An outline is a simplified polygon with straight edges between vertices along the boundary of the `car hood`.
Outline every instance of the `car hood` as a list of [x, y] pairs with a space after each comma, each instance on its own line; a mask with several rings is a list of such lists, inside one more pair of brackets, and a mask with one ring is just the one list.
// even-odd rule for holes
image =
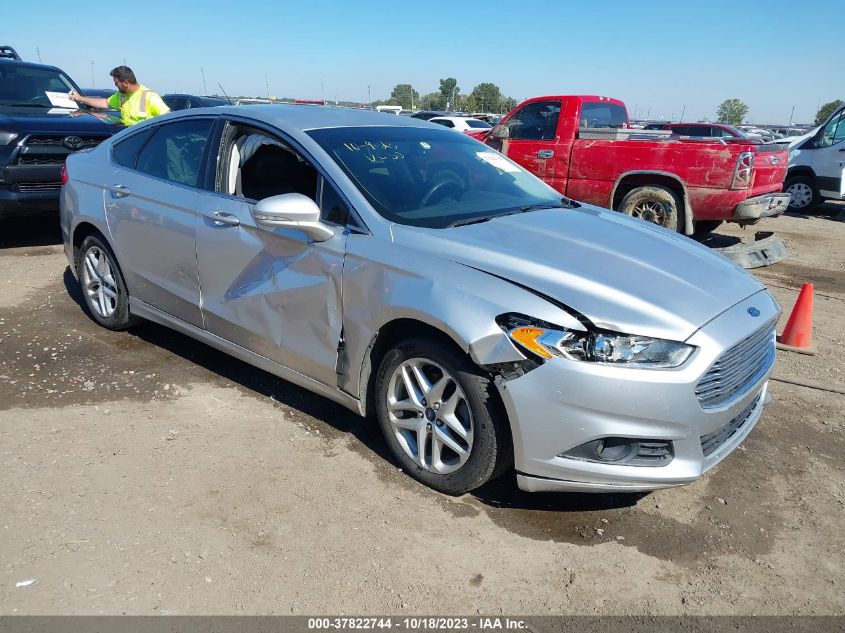
[[104, 122], [88, 112], [67, 110], [58, 108], [20, 107], [0, 105], [0, 129], [8, 131], [14, 131], [46, 133], [105, 133], [112, 134], [122, 129], [123, 126]]
[[439, 230], [399, 225], [393, 225], [393, 242], [423, 256], [436, 255], [504, 279], [543, 294], [585, 316], [598, 328], [681, 341], [685, 340], [703, 325], [733, 305], [764, 288], [757, 280], [729, 260], [684, 236], [620, 214], [584, 205], [577, 209], [551, 209], [501, 217], [482, 223]]

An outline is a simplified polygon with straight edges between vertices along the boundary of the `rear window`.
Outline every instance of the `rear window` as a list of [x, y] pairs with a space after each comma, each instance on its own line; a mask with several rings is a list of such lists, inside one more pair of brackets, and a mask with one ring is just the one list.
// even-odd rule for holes
[[621, 128], [628, 122], [626, 109], [623, 106], [606, 102], [586, 102], [582, 104], [581, 113], [580, 127], [585, 128]]
[[467, 125], [471, 128], [488, 129], [492, 127], [487, 123], [483, 121], [479, 120], [470, 120], [472, 119], [466, 121]]

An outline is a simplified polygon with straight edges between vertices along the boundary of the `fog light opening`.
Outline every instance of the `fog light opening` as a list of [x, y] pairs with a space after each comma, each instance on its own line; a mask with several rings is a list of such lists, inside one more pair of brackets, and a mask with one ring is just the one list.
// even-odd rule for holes
[[597, 463], [658, 467], [667, 465], [674, 457], [674, 449], [672, 441], [662, 440], [622, 438], [618, 437], [607, 437], [588, 442], [558, 455], [560, 457], [582, 460]]

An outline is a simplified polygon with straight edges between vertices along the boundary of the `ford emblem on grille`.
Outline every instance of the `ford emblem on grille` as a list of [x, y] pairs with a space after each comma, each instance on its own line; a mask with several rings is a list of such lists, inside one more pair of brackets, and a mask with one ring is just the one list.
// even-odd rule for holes
[[749, 307], [747, 310], [748, 314], [752, 316], [753, 317], [757, 317], [761, 314], [759, 310], [755, 307]]
[[63, 139], [63, 145], [67, 148], [75, 151], [80, 149], [84, 143], [80, 137], [76, 136], [68, 136]]

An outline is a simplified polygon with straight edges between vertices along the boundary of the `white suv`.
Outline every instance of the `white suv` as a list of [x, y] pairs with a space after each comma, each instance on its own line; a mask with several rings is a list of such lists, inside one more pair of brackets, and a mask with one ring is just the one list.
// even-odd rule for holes
[[790, 145], [789, 169], [784, 185], [784, 191], [791, 194], [789, 210], [807, 210], [817, 205], [824, 199], [845, 200], [845, 184], [843, 176], [845, 169], [845, 105], [833, 113], [825, 123], [807, 138], [803, 138]]

